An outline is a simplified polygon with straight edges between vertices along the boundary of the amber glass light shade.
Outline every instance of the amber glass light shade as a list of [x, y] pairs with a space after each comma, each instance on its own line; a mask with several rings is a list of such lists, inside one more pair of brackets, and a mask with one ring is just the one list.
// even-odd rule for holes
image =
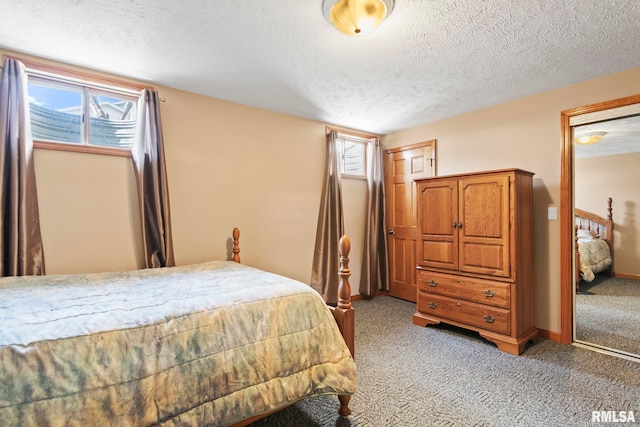
[[375, 31], [388, 14], [387, 6], [383, 0], [338, 0], [331, 8], [329, 14], [329, 19], [339, 31], [346, 35], [353, 36], [363, 36]]
[[575, 136], [575, 143], [582, 145], [590, 145], [595, 144], [601, 141], [606, 134], [606, 132], [591, 132]]

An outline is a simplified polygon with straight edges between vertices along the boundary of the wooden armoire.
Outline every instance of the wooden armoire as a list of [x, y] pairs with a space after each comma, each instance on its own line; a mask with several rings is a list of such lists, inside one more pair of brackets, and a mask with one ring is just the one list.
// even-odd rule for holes
[[424, 326], [441, 322], [476, 331], [486, 339], [495, 343], [499, 349], [516, 355], [522, 353], [527, 342], [537, 340], [538, 332], [534, 326], [533, 299], [533, 254], [532, 173], [517, 169], [505, 169], [475, 173], [445, 176], [417, 180], [417, 246], [416, 250], [417, 276], [417, 310], [413, 317], [413, 323]]

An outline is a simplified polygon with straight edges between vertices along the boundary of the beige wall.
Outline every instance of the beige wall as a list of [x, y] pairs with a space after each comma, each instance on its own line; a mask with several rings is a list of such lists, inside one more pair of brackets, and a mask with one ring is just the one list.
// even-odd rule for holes
[[575, 163], [575, 206], [579, 208], [606, 218], [607, 214], [607, 198], [612, 197], [612, 213], [614, 224], [614, 270], [616, 274], [640, 275], [640, 226], [639, 222], [640, 196], [637, 188], [640, 181], [640, 153], [631, 153], [622, 155], [577, 159]]
[[572, 108], [640, 93], [640, 67], [536, 95], [467, 114], [397, 132], [386, 136], [384, 142], [386, 149], [437, 138], [437, 173], [441, 175], [512, 167], [516, 167], [534, 172], [534, 216], [535, 238], [534, 246], [535, 284], [535, 325], [543, 329], [555, 332], [560, 332], [560, 250], [559, 220], [547, 220], [547, 208], [551, 206], [560, 207], [560, 173], [561, 149], [560, 112]]
[[137, 268], [137, 254], [141, 252], [138, 221], [137, 197], [131, 158], [37, 149], [34, 156], [42, 236], [45, 255], [45, 266], [48, 274], [129, 270]]
[[[317, 220], [325, 163], [325, 124], [314, 121], [254, 108], [164, 87], [155, 86], [161, 97], [167, 98], [161, 107], [169, 185], [176, 263], [180, 265], [230, 257], [231, 231], [237, 225], [241, 231], [241, 257], [243, 263], [294, 278], [306, 283], [310, 280]], [[141, 267], [136, 193], [131, 158], [85, 154], [37, 149], [35, 159], [42, 231], [48, 274], [125, 270]], [[345, 231], [352, 239], [351, 265], [353, 293], [357, 293], [361, 266], [366, 180], [343, 180]]]
[[[325, 163], [325, 124], [166, 88], [158, 88], [161, 95], [167, 99], [161, 110], [169, 177], [174, 239], [177, 262], [181, 264], [228, 257], [228, 249], [223, 243], [235, 225], [241, 229], [241, 256], [243, 263], [298, 279], [308, 284], [310, 278], [318, 213]], [[345, 232], [352, 237], [352, 284], [355, 289], [360, 275], [364, 205], [359, 201], [364, 196], [362, 182], [344, 181]]]

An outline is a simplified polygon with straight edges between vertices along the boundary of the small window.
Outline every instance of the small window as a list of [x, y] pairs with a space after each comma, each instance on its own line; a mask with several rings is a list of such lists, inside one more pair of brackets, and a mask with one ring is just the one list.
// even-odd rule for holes
[[103, 147], [130, 151], [133, 145], [137, 113], [137, 96], [127, 93], [102, 89], [85, 84], [76, 84], [60, 80], [45, 78], [30, 74], [28, 88], [32, 132], [33, 140], [82, 146]]
[[366, 178], [367, 173], [366, 166], [366, 161], [367, 145], [369, 140], [355, 136], [339, 133], [338, 136], [338, 143], [339, 163], [341, 174], [347, 178]]

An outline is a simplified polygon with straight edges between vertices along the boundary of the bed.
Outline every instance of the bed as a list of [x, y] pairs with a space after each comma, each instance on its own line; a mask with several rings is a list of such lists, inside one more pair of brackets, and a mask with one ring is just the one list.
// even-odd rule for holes
[[239, 231], [235, 229], [233, 235], [233, 261], [216, 261], [186, 266], [115, 273], [0, 278], [0, 419], [3, 426], [45, 425], [49, 426], [244, 425], [307, 397], [326, 394], [338, 394], [340, 415], [349, 415], [349, 397], [355, 392], [356, 378], [353, 350], [354, 313], [351, 306], [348, 263], [349, 241], [345, 236], [340, 242], [341, 260], [338, 307], [328, 307], [316, 291], [301, 282], [239, 264]]
[[579, 285], [581, 281], [590, 282], [594, 280], [596, 274], [603, 272], [609, 276], [613, 276], [613, 230], [614, 226], [612, 218], [612, 198], [608, 198], [607, 203], [607, 218], [576, 208], [575, 210], [575, 238], [576, 290], [579, 290]]

